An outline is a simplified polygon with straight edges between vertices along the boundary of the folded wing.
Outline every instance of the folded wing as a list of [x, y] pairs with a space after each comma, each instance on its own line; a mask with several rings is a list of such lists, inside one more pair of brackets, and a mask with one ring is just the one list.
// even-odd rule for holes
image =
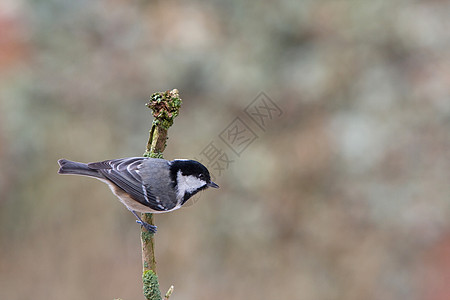
[[[157, 211], [164, 211], [172, 209], [175, 205], [161, 205], [161, 196], [153, 192], [152, 189], [151, 182], [144, 185], [140, 170], [141, 165], [145, 162], [148, 169], [150, 158], [140, 157], [132, 157], [128, 158], [109, 160], [88, 164], [89, 168], [94, 169], [101, 173], [104, 177], [108, 179], [128, 194], [136, 201]], [[167, 203], [169, 201], [163, 201]]]

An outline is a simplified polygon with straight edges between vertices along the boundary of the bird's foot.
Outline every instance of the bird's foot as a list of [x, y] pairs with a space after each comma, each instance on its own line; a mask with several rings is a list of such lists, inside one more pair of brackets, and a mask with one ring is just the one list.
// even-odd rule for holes
[[136, 223], [140, 224], [142, 226], [148, 231], [153, 234], [156, 233], [157, 229], [157, 226], [152, 225], [147, 223], [142, 220], [136, 211], [130, 209], [130, 210], [135, 216], [137, 218]]
[[145, 229], [151, 233], [156, 233], [157, 229], [157, 226], [152, 225], [145, 222], [141, 220], [136, 220], [136, 224], [137, 223], [144, 227]]

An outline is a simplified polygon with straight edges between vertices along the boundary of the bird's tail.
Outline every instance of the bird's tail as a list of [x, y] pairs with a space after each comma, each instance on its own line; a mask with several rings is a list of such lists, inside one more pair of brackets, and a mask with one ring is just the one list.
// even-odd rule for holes
[[89, 168], [87, 164], [78, 162], [76, 162], [64, 159], [57, 160], [60, 167], [58, 171], [59, 174], [68, 174], [81, 175], [94, 177], [99, 178], [103, 178], [102, 176], [97, 170]]

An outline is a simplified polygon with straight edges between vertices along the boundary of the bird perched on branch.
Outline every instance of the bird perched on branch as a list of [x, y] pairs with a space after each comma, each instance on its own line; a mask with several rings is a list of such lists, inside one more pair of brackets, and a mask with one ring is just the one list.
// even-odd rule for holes
[[200, 191], [209, 187], [218, 188], [219, 186], [211, 180], [209, 172], [206, 167], [197, 161], [180, 159], [169, 161], [163, 159], [143, 157], [132, 157], [91, 163], [88, 164], [61, 159], [57, 162], [61, 165], [58, 174], [72, 174], [93, 177], [107, 183], [113, 192], [119, 199], [137, 218], [137, 222], [151, 232], [156, 232], [156, 226], [144, 222], [136, 212], [153, 213], [164, 213], [178, 209], [191, 197]]

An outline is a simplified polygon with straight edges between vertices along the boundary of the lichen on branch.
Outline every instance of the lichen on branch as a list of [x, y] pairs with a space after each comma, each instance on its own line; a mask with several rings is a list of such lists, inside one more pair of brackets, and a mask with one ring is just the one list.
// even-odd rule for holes
[[151, 97], [150, 101], [146, 105], [153, 111], [153, 115], [154, 119], [153, 124], [167, 130], [173, 123], [174, 118], [178, 115], [181, 104], [182, 102], [180, 97], [179, 99], [179, 92], [176, 88], [170, 91], [154, 93]]
[[150, 101], [146, 104], [148, 108], [152, 109], [152, 114], [154, 118], [150, 132], [150, 136], [147, 145], [146, 151], [143, 155], [147, 157], [162, 158], [162, 153], [166, 147], [167, 131], [174, 122], [174, 118], [178, 115], [182, 102], [177, 89], [174, 89], [170, 91], [154, 93], [151, 97]]
[[143, 272], [143, 276], [142, 277], [144, 286], [143, 293], [147, 300], [161, 300], [161, 294], [159, 288], [158, 278], [156, 274], [156, 273], [151, 270], [147, 270]]
[[[182, 102], [177, 88], [170, 91], [154, 93], [151, 97], [150, 101], [146, 105], [152, 110], [152, 114], [154, 118], [144, 157], [163, 158], [162, 153], [166, 146], [167, 134], [168, 130], [173, 124], [174, 119], [178, 114]], [[146, 299], [151, 300], [161, 300], [161, 295], [158, 280], [156, 273], [156, 264], [154, 248], [154, 238], [153, 233], [149, 232], [143, 227], [141, 227], [142, 263], [143, 261], [143, 288]], [[149, 213], [142, 213], [141, 217], [143, 221], [154, 226], [153, 214]]]

